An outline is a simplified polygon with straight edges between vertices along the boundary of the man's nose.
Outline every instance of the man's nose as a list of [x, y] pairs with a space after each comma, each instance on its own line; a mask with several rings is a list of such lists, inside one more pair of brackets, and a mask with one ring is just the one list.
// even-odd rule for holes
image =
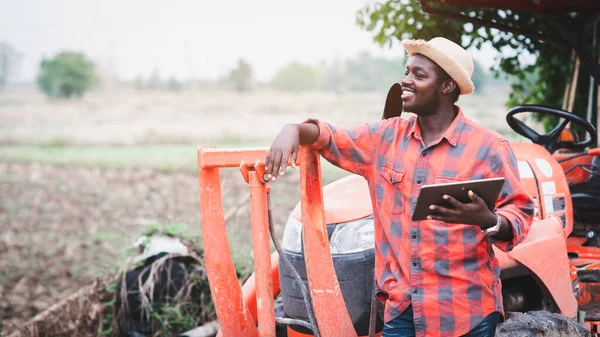
[[402, 79], [401, 84], [402, 87], [405, 87], [413, 84], [412, 76], [410, 75], [411, 74], [407, 75]]

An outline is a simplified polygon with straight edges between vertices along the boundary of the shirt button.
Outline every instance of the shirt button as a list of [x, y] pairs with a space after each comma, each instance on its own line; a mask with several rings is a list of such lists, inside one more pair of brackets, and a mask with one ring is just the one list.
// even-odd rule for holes
[[418, 293], [418, 289], [414, 288], [416, 289], [413, 289], [413, 293]]
[[416, 235], [414, 233], [412, 236], [412, 239], [416, 239]]
[[417, 266], [417, 262], [413, 262], [413, 264], [412, 262], [413, 266]]
[[428, 156], [427, 155], [427, 153], [425, 152], [423, 152], [421, 153], [422, 157]]
[[421, 180], [417, 180], [417, 184], [421, 184], [423, 182]]

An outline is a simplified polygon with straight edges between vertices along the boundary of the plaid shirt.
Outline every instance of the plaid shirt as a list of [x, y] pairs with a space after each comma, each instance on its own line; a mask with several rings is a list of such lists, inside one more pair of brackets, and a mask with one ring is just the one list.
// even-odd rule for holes
[[[507, 141], [498, 134], [482, 127], [465, 118], [459, 107], [458, 114], [451, 125], [440, 138], [426, 147], [423, 142], [416, 117], [408, 119], [395, 118], [348, 129], [339, 128], [321, 121], [309, 120], [319, 125], [320, 135], [313, 147], [320, 150], [323, 157], [335, 165], [367, 179], [373, 204], [376, 254], [375, 271], [379, 287], [387, 299], [384, 320], [388, 322], [399, 315], [412, 303], [414, 314], [414, 323], [417, 336], [459, 336], [465, 334], [480, 323], [486, 316], [494, 312], [503, 312], [499, 263], [492, 248], [492, 242], [501, 250], [507, 251], [523, 240], [529, 228], [534, 210], [532, 201], [521, 185], [516, 159]], [[447, 223], [433, 220], [411, 221], [411, 214], [422, 186], [426, 184], [487, 178], [505, 177], [505, 183], [496, 205], [496, 212], [509, 220], [515, 237], [509, 242], [493, 241], [482, 232], [478, 226]]]

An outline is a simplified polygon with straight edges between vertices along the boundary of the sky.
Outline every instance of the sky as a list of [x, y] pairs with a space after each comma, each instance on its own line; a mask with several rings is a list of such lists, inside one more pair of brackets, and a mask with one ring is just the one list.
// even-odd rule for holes
[[[401, 58], [406, 52], [397, 44], [392, 47], [381, 47], [373, 42], [371, 34], [356, 26], [356, 12], [373, 0], [256, 0], [252, 1], [176, 0], [165, 1], [151, 0], [0, 0], [0, 42], [7, 42], [24, 55], [18, 71], [9, 81], [14, 82], [35, 81], [41, 60], [63, 51], [83, 52], [95, 61], [102, 71], [124, 80], [132, 80], [138, 76], [147, 77], [156, 69], [162, 77], [175, 76], [179, 80], [196, 79], [214, 80], [224, 76], [237, 65], [239, 58], [243, 59], [252, 66], [257, 80], [268, 81], [284, 66], [293, 61], [316, 65], [323, 60], [352, 58], [362, 51], [369, 51], [372, 55], [390, 58]], [[484, 51], [485, 57], [476, 59], [491, 60], [493, 52]]]

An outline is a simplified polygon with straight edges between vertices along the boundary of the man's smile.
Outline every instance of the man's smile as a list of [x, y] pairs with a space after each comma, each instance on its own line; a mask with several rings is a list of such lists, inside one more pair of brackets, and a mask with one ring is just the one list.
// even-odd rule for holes
[[403, 101], [406, 101], [414, 97], [416, 93], [414, 89], [407, 87], [403, 87], [402, 89], [402, 93], [401, 97]]

